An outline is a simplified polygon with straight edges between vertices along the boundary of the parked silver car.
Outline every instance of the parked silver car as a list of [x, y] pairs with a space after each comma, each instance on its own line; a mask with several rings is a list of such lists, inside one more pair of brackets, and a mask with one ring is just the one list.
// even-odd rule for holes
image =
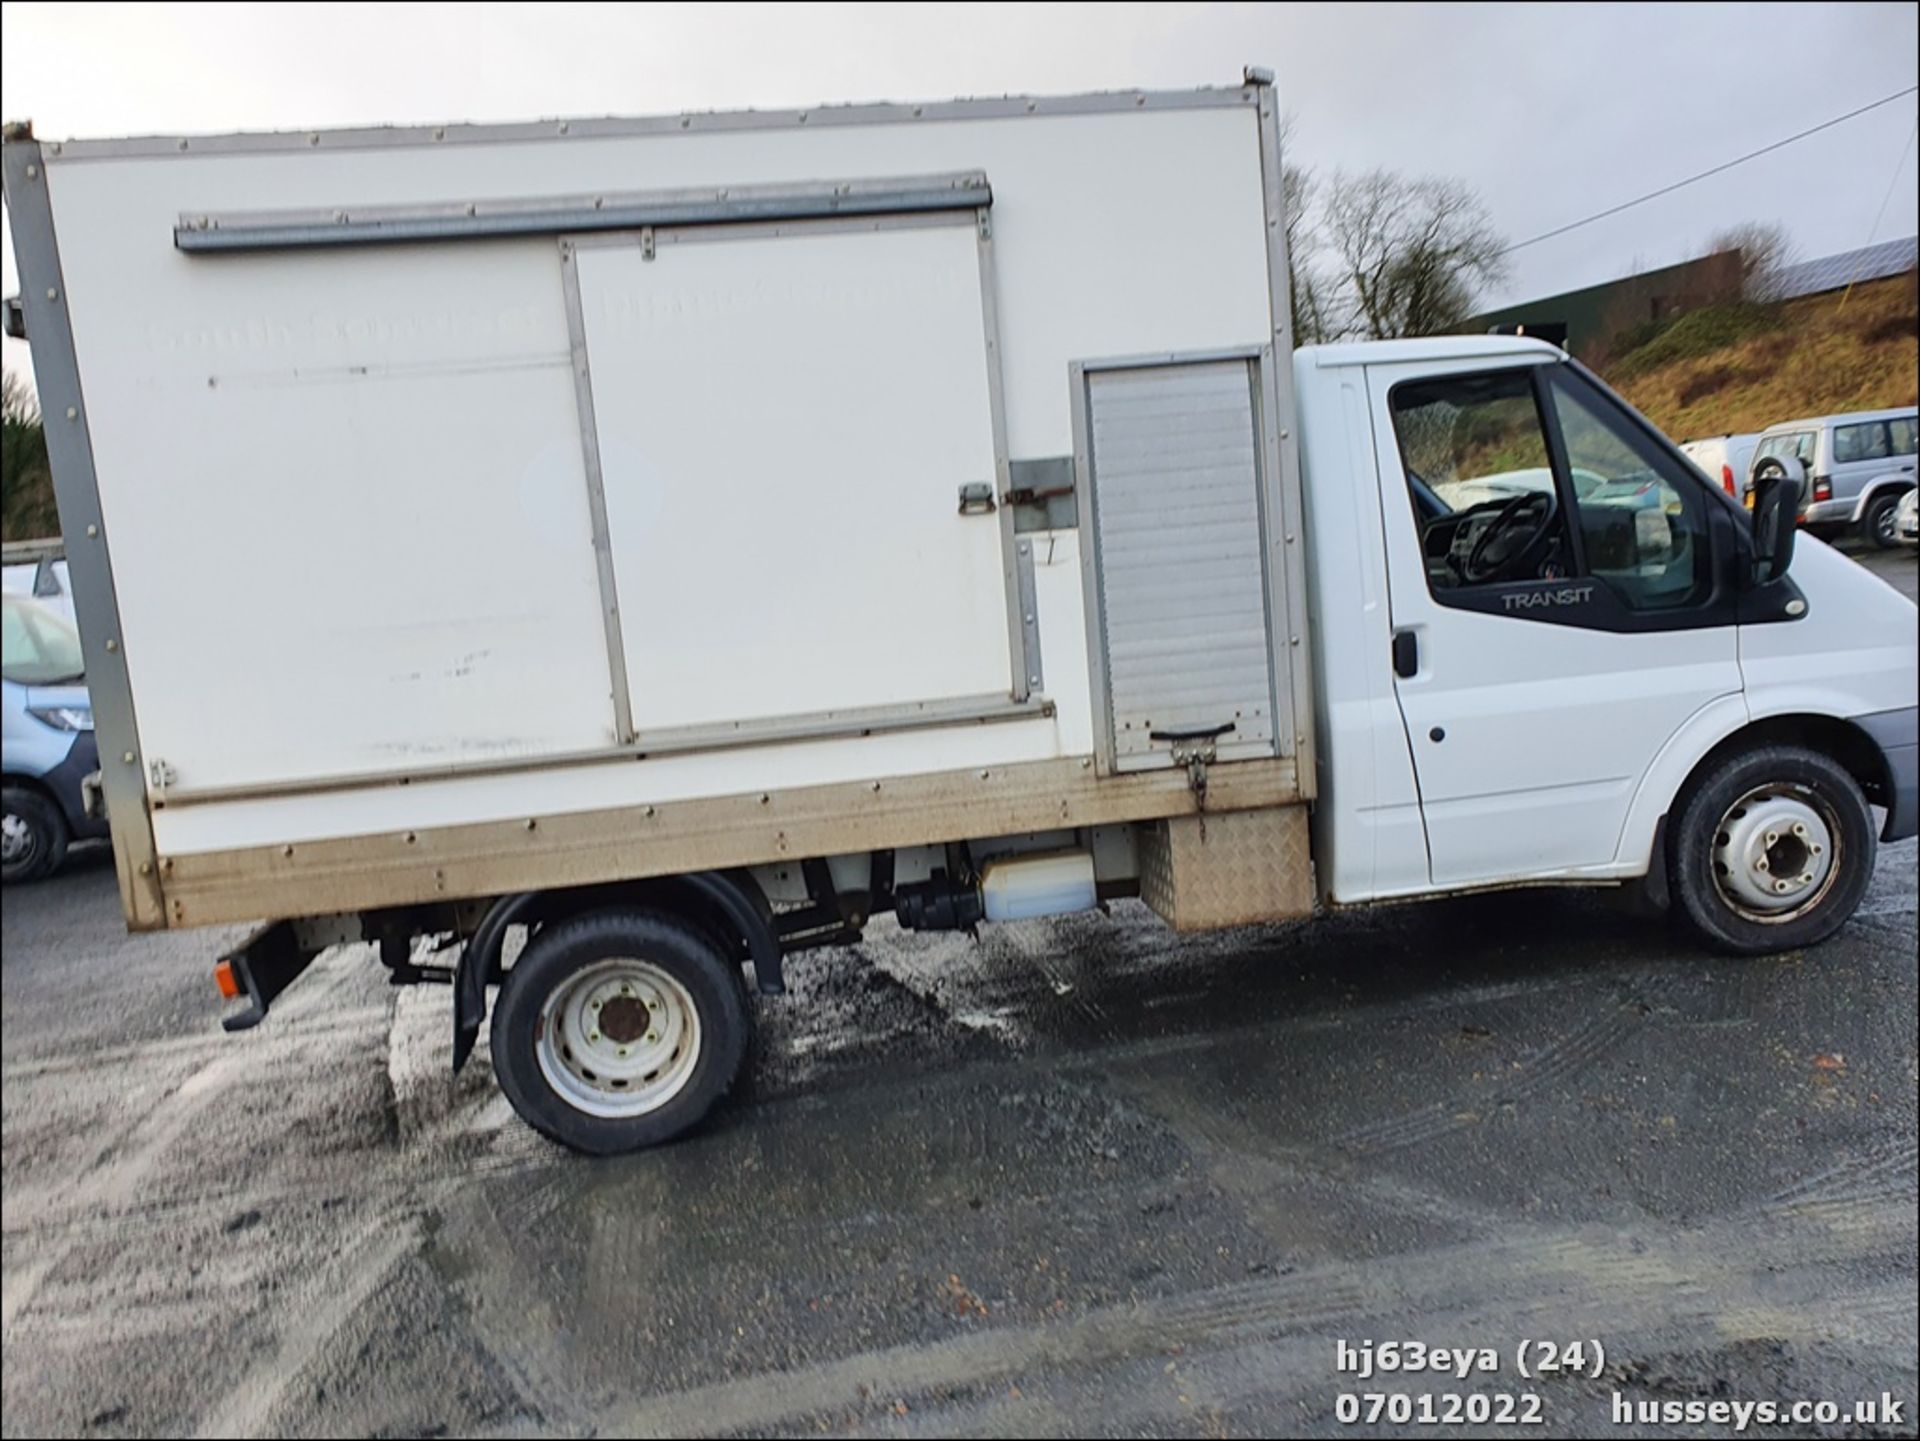
[[1832, 536], [1853, 528], [1869, 543], [1890, 548], [1898, 543], [1894, 516], [1903, 494], [1916, 486], [1916, 409], [1910, 408], [1842, 414], [1775, 424], [1763, 432], [1748, 470], [1747, 498], [1750, 505], [1752, 468], [1772, 456], [1794, 456], [1804, 465], [1810, 481], [1800, 520], [1809, 529]]

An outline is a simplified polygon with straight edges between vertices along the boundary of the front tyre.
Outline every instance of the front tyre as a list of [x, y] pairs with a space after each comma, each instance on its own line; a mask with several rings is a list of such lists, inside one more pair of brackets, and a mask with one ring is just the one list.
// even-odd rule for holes
[[1862, 539], [1880, 549], [1895, 549], [1901, 541], [1896, 528], [1896, 518], [1902, 495], [1881, 493], [1869, 504], [1860, 521]]
[[1815, 945], [1833, 934], [1855, 911], [1871, 879], [1877, 847], [1872, 814], [1859, 786], [1845, 769], [1823, 753], [1779, 744], [1732, 754], [1695, 779], [1682, 798], [1668, 836], [1669, 887], [1687, 924], [1717, 948], [1739, 955], [1767, 954]]
[[40, 879], [52, 873], [63, 860], [70, 838], [68, 826], [58, 807], [38, 790], [8, 783], [0, 794], [0, 879], [9, 884]]
[[593, 1154], [613, 1154], [662, 1143], [696, 1125], [734, 1081], [746, 1055], [749, 1023], [736, 965], [704, 930], [674, 917], [646, 910], [608, 910], [562, 920], [536, 931], [507, 975], [493, 1009], [490, 1038], [492, 1064], [502, 1088], [523, 1121], [567, 1147]]

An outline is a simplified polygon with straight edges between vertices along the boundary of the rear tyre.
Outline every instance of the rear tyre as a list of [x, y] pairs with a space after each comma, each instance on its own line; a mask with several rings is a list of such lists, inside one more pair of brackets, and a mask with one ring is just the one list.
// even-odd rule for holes
[[9, 784], [0, 789], [0, 879], [9, 884], [40, 879], [52, 873], [63, 860], [70, 838], [69, 827], [56, 805], [40, 792], [25, 786]]
[[1894, 523], [1902, 495], [1883, 493], [1872, 500], [1864, 512], [1860, 523], [1862, 538], [1879, 549], [1893, 549], [1900, 543]]
[[501, 1087], [522, 1119], [552, 1140], [588, 1154], [613, 1154], [662, 1143], [696, 1125], [736, 1079], [747, 1050], [749, 1022], [737, 966], [699, 926], [657, 911], [611, 909], [563, 920], [536, 931], [507, 975], [493, 1008], [490, 1037], [492, 1063]]
[[1677, 809], [1668, 854], [1670, 890], [1686, 923], [1711, 945], [1737, 955], [1760, 955], [1811, 946], [1829, 937], [1854, 913], [1871, 879], [1877, 845], [1871, 810], [1854, 778], [1829, 756], [1797, 746], [1762, 746], [1726, 757], [1691, 782]]

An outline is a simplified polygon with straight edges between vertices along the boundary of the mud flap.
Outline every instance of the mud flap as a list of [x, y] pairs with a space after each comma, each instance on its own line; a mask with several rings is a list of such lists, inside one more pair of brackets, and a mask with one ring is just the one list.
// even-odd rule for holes
[[464, 947], [455, 967], [454, 990], [454, 1036], [452, 1070], [457, 1075], [473, 1050], [486, 1012], [486, 985], [500, 982], [498, 971], [507, 928], [528, 918], [542, 897], [530, 892], [503, 897], [496, 900]]

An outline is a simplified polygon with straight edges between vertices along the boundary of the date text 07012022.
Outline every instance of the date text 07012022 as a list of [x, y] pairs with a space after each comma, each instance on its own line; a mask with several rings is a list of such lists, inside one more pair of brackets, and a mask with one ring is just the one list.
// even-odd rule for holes
[[[1444, 1374], [1462, 1380], [1475, 1373], [1498, 1373], [1502, 1362], [1496, 1347], [1440, 1347], [1419, 1341], [1350, 1341], [1336, 1340], [1336, 1371], [1366, 1380], [1378, 1374]], [[1524, 1378], [1571, 1374], [1597, 1378], [1605, 1368], [1605, 1348], [1597, 1338], [1564, 1342], [1533, 1338], [1519, 1340], [1513, 1347], [1514, 1368]]]

